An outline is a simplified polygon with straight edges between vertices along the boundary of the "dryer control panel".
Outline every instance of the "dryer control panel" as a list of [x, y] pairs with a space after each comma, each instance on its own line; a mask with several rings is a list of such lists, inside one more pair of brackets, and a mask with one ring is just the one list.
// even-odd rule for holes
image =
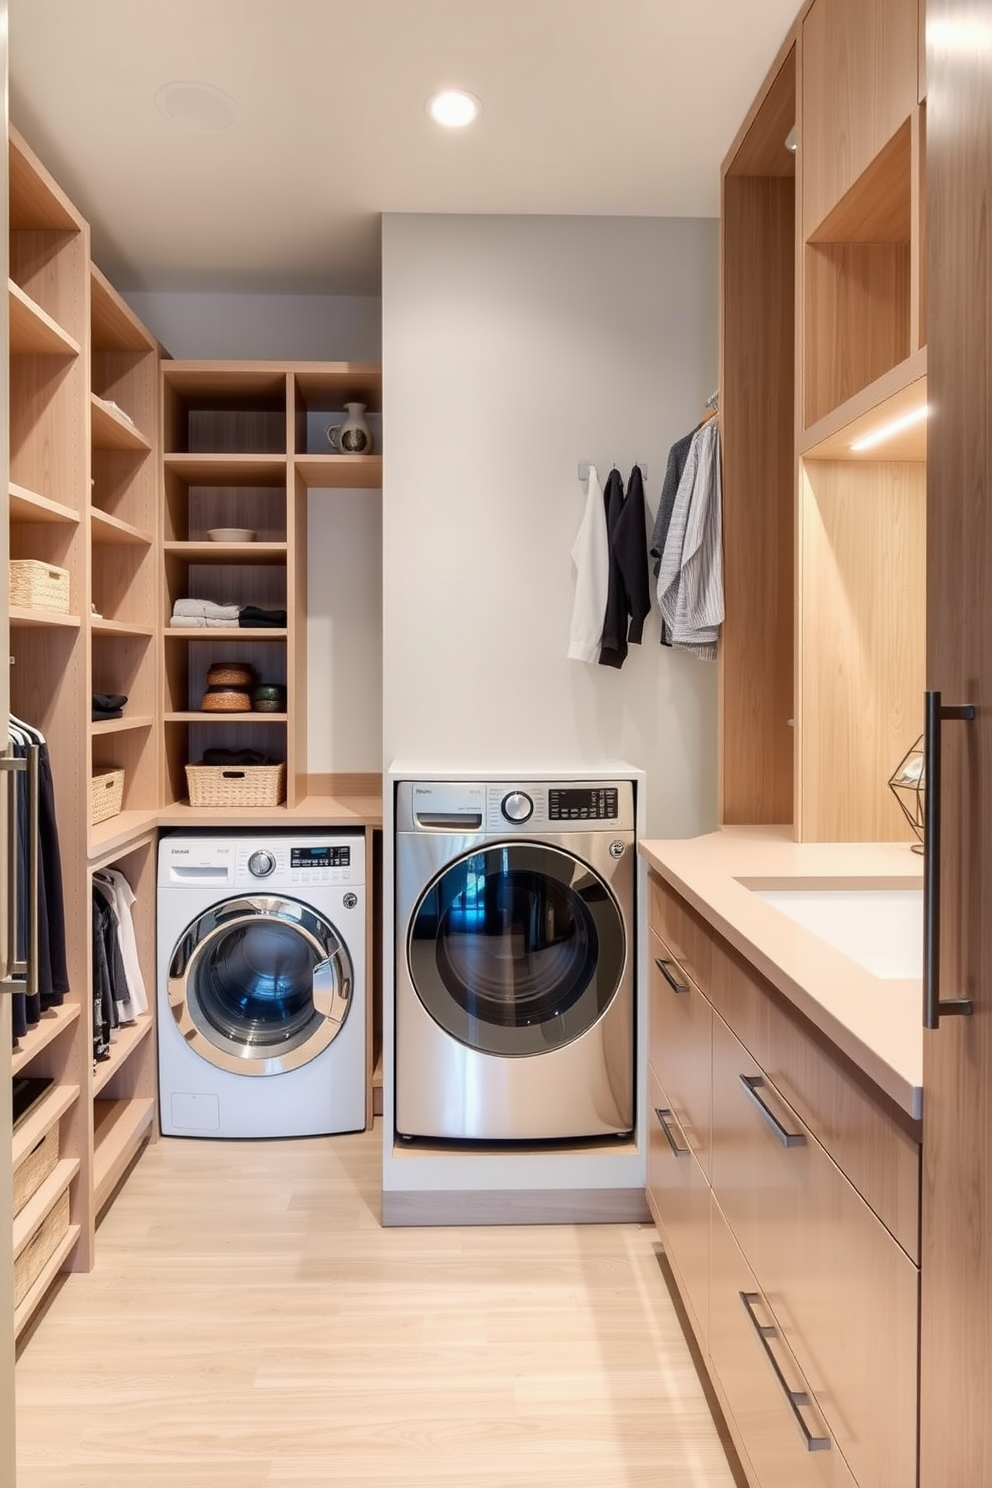
[[510, 780], [475, 782], [429, 781], [401, 781], [397, 784], [396, 831], [437, 832], [463, 836], [506, 834], [532, 835], [540, 831], [634, 831], [634, 783], [629, 780]]

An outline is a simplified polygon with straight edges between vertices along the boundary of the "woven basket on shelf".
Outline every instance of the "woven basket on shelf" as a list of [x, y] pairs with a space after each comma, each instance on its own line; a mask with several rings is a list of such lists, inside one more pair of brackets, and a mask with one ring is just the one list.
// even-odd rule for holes
[[14, 1306], [18, 1306], [39, 1276], [68, 1230], [70, 1214], [69, 1193], [66, 1189], [16, 1258], [14, 1262]]
[[31, 559], [9, 560], [10, 605], [24, 608], [41, 609], [62, 613], [69, 612], [69, 572], [63, 568]]
[[286, 763], [282, 762], [274, 765], [256, 766], [221, 766], [185, 765], [190, 807], [266, 807], [280, 804], [285, 797], [286, 777]]
[[94, 825], [120, 813], [122, 807], [124, 780], [124, 769], [95, 770], [90, 782], [90, 824]]
[[57, 1120], [52, 1127], [30, 1152], [13, 1174], [13, 1214], [17, 1214], [54, 1169], [58, 1161], [60, 1148], [59, 1125]]

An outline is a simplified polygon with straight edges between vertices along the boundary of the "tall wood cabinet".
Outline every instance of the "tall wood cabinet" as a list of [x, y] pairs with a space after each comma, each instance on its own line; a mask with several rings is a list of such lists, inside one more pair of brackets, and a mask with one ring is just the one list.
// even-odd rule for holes
[[987, 1405], [992, 1384], [992, 1021], [992, 780], [990, 590], [992, 579], [990, 370], [992, 366], [992, 302], [988, 208], [992, 190], [992, 2], [928, 0], [927, 17], [930, 428], [928, 457], [927, 686], [940, 691], [944, 705], [974, 703], [976, 719], [943, 724], [942, 840], [940, 858], [940, 989], [944, 998], [971, 998], [973, 1016], [945, 1018], [924, 1036], [924, 1156], [922, 1287], [921, 1488], [964, 1488], [992, 1481], [992, 1436]]
[[[52, 761], [65, 905], [69, 993], [20, 1038], [11, 1063], [14, 1076], [41, 1076], [51, 1084], [12, 1135], [12, 1164], [19, 1200], [13, 1220], [17, 1334], [27, 1325], [60, 1269], [89, 1269], [94, 1262], [96, 1221], [143, 1142], [154, 1134], [154, 844], [158, 802], [156, 599], [158, 588], [158, 346], [90, 260], [88, 225], [25, 143], [12, 130], [9, 145], [9, 475], [6, 531], [10, 557], [68, 576], [68, 607], [50, 608], [33, 601], [9, 605], [9, 708], [44, 733]], [[94, 1062], [91, 897], [93, 872], [112, 866], [122, 872], [135, 894], [135, 942], [149, 999], [149, 1012], [118, 1032], [107, 1057]], [[123, 811], [96, 825], [91, 823], [92, 784], [111, 768], [123, 772]], [[92, 693], [126, 695], [122, 718], [91, 722]], [[23, 1180], [44, 1146], [56, 1159], [38, 1186]]]
[[917, 422], [891, 438], [861, 446], [861, 439], [926, 404], [924, 228], [925, 107], [919, 103], [919, 13], [917, 0], [811, 0], [802, 10], [726, 161], [723, 173], [722, 402], [726, 547], [726, 620], [721, 663], [721, 819], [728, 824], [792, 822], [798, 840], [900, 840], [910, 833], [886, 785], [894, 768], [922, 730], [925, 579], [926, 426]]

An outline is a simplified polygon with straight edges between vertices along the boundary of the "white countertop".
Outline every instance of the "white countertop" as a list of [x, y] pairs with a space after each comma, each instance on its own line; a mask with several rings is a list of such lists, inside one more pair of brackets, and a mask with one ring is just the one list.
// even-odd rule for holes
[[878, 977], [750, 891], [754, 888], [914, 888], [922, 883], [922, 859], [905, 844], [795, 843], [791, 827], [732, 827], [698, 838], [642, 841], [639, 849], [649, 864], [818, 1028], [910, 1116], [921, 1119], [923, 1045], [921, 980]]

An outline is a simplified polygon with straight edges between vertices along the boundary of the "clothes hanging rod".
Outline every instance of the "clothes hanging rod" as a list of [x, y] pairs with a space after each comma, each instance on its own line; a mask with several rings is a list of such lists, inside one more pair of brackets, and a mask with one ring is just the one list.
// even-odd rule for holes
[[[596, 462], [586, 461], [578, 462], [578, 479], [583, 482], [588, 481], [591, 465]], [[637, 465], [641, 472], [642, 478], [646, 482], [648, 478], [648, 466], [646, 462], [636, 461], [632, 463]]]

